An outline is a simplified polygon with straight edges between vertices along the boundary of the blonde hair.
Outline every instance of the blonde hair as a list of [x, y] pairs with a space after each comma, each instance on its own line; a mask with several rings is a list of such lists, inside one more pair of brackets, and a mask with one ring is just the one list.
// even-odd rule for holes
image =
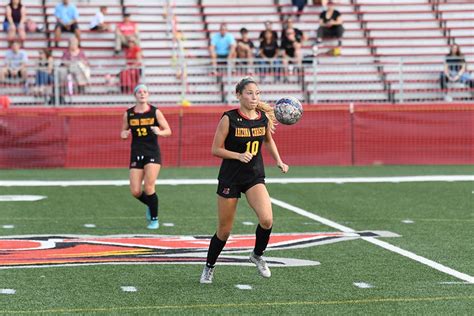
[[[273, 131], [275, 127], [276, 123], [276, 118], [274, 113], [274, 109], [268, 104], [264, 102], [260, 101], [257, 106], [257, 109], [264, 112], [269, 120], [269, 126], [271, 131]], [[252, 83], [258, 86], [258, 83], [251, 77], [244, 77], [237, 83], [236, 88], [236, 94], [241, 94], [247, 85]]]

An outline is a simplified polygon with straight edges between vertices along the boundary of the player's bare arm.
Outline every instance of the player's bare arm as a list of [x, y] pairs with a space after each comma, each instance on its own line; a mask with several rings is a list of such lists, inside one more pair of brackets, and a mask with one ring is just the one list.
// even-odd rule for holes
[[170, 127], [166, 119], [161, 111], [157, 109], [156, 112], [156, 118], [159, 125], [159, 127], [157, 126], [152, 126], [151, 129], [153, 132], [155, 134], [162, 137], [168, 137], [172, 135], [172, 132]]

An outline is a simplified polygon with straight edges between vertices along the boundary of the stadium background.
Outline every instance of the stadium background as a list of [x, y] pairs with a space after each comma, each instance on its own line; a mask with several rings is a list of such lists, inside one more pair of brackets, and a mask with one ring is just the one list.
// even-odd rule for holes
[[[452, 41], [460, 44], [471, 72], [474, 61], [474, 2], [461, 0], [340, 0], [337, 8], [344, 14], [346, 31], [341, 56], [318, 56], [318, 64], [306, 65], [303, 72], [289, 77], [288, 83], [274, 82], [272, 74], [261, 83], [264, 99], [272, 103], [279, 97], [290, 95], [302, 99], [305, 111], [302, 120], [294, 126], [278, 126], [275, 136], [284, 160], [291, 165], [290, 173], [284, 176], [267, 160], [268, 189], [272, 197], [308, 212], [309, 218], [274, 203], [275, 233], [335, 232], [341, 224], [357, 231], [386, 230], [401, 235], [396, 238], [375, 239], [434, 262], [427, 265], [358, 239], [322, 246], [268, 252], [264, 255], [320, 261], [319, 267], [277, 267], [268, 283], [256, 277], [255, 267], [219, 266], [213, 286], [204, 288], [198, 283], [202, 265], [109, 265], [41, 267], [44, 258], [18, 257], [39, 267], [19, 270], [3, 259], [1, 248], [0, 315], [28, 314], [135, 315], [153, 314], [308, 314], [383, 315], [387, 314], [470, 315], [474, 309], [473, 278], [474, 273], [472, 185], [474, 170], [474, 107], [470, 88], [455, 83], [442, 92], [438, 79]], [[4, 240], [56, 238], [72, 234], [79, 236], [154, 236], [145, 228], [144, 211], [128, 191], [129, 142], [118, 139], [124, 110], [133, 103], [133, 97], [106, 83], [105, 75], [118, 73], [125, 66], [122, 56], [113, 56], [113, 34], [83, 33], [83, 47], [91, 63], [92, 81], [85, 93], [68, 95], [65, 101], [46, 105], [15, 82], [0, 83], [0, 93], [11, 101], [0, 110], [0, 188], [2, 197], [40, 196], [42, 200], [31, 202], [6, 200], [0, 202], [0, 246]], [[81, 29], [85, 30], [100, 4], [108, 5], [110, 22], [119, 22], [125, 10], [139, 23], [144, 53], [144, 80], [151, 89], [152, 102], [164, 111], [174, 132], [172, 137], [161, 140], [165, 163], [156, 187], [160, 196], [160, 222], [164, 224], [157, 233], [164, 236], [201, 236], [215, 231], [215, 182], [219, 160], [210, 155], [210, 143], [221, 113], [237, 104], [231, 90], [241, 74], [222, 68], [222, 76], [209, 76], [208, 36], [225, 20], [234, 36], [242, 26], [247, 26], [254, 41], [268, 18], [279, 32], [284, 16], [291, 11], [290, 1], [198, 0], [156, 1], [117, 0], [75, 1], [79, 8]], [[24, 0], [31, 17], [51, 30], [55, 0]], [[256, 218], [244, 200], [239, 205], [233, 234], [254, 234]], [[29, 77], [32, 81], [37, 50], [51, 41], [51, 33], [29, 33], [25, 45], [31, 61]], [[308, 5], [297, 26], [313, 39], [320, 6]], [[0, 33], [0, 62], [7, 50], [5, 33]], [[53, 55], [59, 60], [64, 48], [53, 48]], [[303, 54], [311, 54], [311, 41], [307, 42]], [[252, 290], [239, 290], [235, 285], [249, 285]], [[61, 265], [63, 257], [49, 259]], [[86, 249], [77, 255], [90, 257]], [[133, 285], [137, 292], [123, 291]], [[109, 260], [107, 253], [97, 259]], [[336, 224], [328, 227], [326, 218]], [[65, 47], [68, 34], [60, 45]]]

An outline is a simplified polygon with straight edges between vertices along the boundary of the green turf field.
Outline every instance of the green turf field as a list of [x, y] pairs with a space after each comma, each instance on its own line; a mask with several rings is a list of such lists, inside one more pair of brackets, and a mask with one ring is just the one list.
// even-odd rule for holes
[[[254, 266], [217, 266], [213, 285], [199, 285], [202, 264], [156, 264], [69, 266], [0, 269], [0, 314], [10, 315], [21, 314], [139, 315], [158, 314], [244, 314], [279, 315], [289, 314], [404, 315], [472, 315], [474, 310], [474, 283], [468, 284], [465, 280], [360, 238], [296, 249], [268, 250], [265, 256], [318, 261], [320, 265], [300, 267], [273, 267], [271, 279], [261, 279]], [[376, 238], [439, 264], [471, 279], [474, 275], [474, 181], [439, 182], [268, 184], [268, 190], [273, 198], [356, 231], [388, 231], [401, 236]], [[0, 202], [0, 235], [19, 239], [22, 235], [37, 236], [91, 235], [96, 236], [124, 234], [131, 235], [155, 234], [177, 236], [213, 235], [216, 226], [215, 185], [157, 185], [160, 201], [160, 230], [147, 231], [144, 216], [144, 206], [130, 196], [127, 186], [0, 186], [0, 195], [42, 195], [48, 198], [32, 202]], [[295, 167], [286, 175], [281, 175], [276, 168], [267, 167], [267, 178], [318, 177], [381, 177], [423, 175], [474, 175], [474, 166], [381, 166], [373, 167]], [[0, 180], [126, 180], [129, 172], [125, 169], [59, 170], [0, 170]], [[274, 205], [274, 233], [304, 233], [341, 231], [309, 217], [297, 214], [288, 209]], [[217, 168], [165, 169], [159, 179], [216, 179]], [[242, 198], [234, 226], [233, 234], [253, 234], [255, 230], [256, 217]], [[7, 251], [0, 247], [0, 266], [5, 268]], [[364, 283], [370, 288], [360, 288], [353, 283]], [[136, 291], [125, 292], [123, 286], [133, 287]], [[235, 285], [248, 285], [251, 289], [239, 289]], [[170, 222], [175, 226], [162, 226]], [[96, 227], [84, 227], [91, 223]]]

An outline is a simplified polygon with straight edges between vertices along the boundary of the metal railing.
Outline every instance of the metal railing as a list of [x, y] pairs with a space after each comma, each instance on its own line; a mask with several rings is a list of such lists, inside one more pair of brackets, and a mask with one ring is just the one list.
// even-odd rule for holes
[[[149, 85], [151, 102], [161, 105], [220, 104], [231, 104], [237, 102], [234, 93], [235, 84], [244, 76], [254, 76], [259, 83], [265, 100], [272, 102], [283, 96], [292, 95], [307, 103], [370, 102], [398, 103], [409, 102], [473, 101], [472, 81], [456, 82], [448, 82], [447, 87], [442, 87], [440, 78], [444, 68], [444, 57], [429, 58], [399, 58], [381, 59], [348, 57], [326, 58], [304, 58], [300, 65], [278, 59], [272, 60], [255, 59], [251, 62], [247, 60], [220, 60], [216, 69], [212, 67], [209, 59], [178, 59], [161, 66], [144, 66], [137, 68], [124, 66], [94, 64], [89, 66], [89, 75], [82, 73], [80, 67], [70, 69], [57, 62], [51, 75], [54, 79], [46, 84], [38, 81], [38, 72], [43, 70], [32, 66], [28, 68], [29, 75], [26, 83], [18, 79], [8, 79], [0, 85], [3, 94], [10, 97], [13, 105], [39, 105], [60, 106], [64, 105], [99, 106], [114, 106], [133, 102], [132, 88], [139, 82]], [[473, 71], [472, 67], [468, 67], [468, 71]]]

